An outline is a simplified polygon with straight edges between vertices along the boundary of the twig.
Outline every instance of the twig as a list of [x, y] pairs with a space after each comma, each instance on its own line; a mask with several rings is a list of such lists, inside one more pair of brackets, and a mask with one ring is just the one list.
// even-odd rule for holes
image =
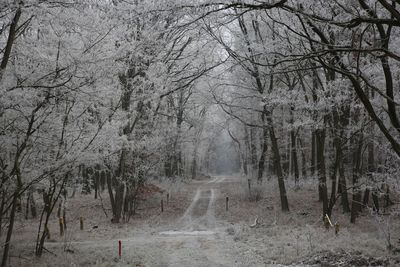
[[108, 218], [108, 216], [105, 207], [104, 209], [103, 201], [101, 195], [102, 194], [98, 194], [100, 199], [101, 205], [102, 208], [104, 213], [105, 213], [106, 218]]
[[43, 246], [43, 250], [44, 250], [51, 254], [55, 256], [57, 256], [57, 254], [49, 250]]

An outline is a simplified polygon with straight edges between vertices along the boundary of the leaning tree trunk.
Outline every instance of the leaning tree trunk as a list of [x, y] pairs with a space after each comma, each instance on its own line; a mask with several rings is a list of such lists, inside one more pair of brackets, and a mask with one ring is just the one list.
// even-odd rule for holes
[[2, 226], [3, 214], [5, 211], [4, 212], [6, 197], [6, 195], [4, 191], [1, 191], [2, 197], [1, 196], [0, 212], [0, 238], [2, 234]]
[[3, 51], [2, 50], [3, 54], [2, 60], [0, 64], [0, 83], [2, 82], [3, 76], [12, 53], [12, 48], [16, 39], [16, 36], [19, 29], [18, 24], [22, 11], [21, 12], [21, 7], [18, 7], [10, 24], [10, 29], [9, 29], [7, 41], [6, 46]]
[[276, 136], [275, 137], [275, 133], [273, 123], [271, 116], [272, 115], [270, 112], [267, 114], [267, 121], [269, 125], [269, 132], [272, 149], [274, 160], [274, 165], [275, 167], [278, 180], [279, 190], [280, 191], [281, 207], [282, 211], [289, 211], [289, 207], [286, 190], [285, 185], [284, 178], [281, 165], [280, 154]]
[[4, 247], [3, 250], [3, 254], [2, 261], [0, 266], [2, 267], [6, 267], [7, 263], [10, 246], [11, 238], [13, 230], [15, 218], [15, 213], [16, 213], [19, 190], [16, 190], [14, 193], [12, 204], [11, 212], [10, 213], [8, 229]]
[[[64, 193], [65, 186], [69, 177], [70, 173], [66, 173], [62, 179], [56, 180], [54, 176], [50, 184], [48, 193], [43, 192], [43, 201], [45, 205], [40, 218], [37, 236], [36, 242], [35, 253], [39, 258], [42, 254], [44, 249], [44, 242], [46, 237], [48, 237], [48, 232], [47, 232], [49, 220], [52, 213], [56, 204], [60, 198], [63, 191]], [[42, 228], [43, 216], [45, 217], [45, 221]], [[43, 228], [42, 234], [40, 233]]]

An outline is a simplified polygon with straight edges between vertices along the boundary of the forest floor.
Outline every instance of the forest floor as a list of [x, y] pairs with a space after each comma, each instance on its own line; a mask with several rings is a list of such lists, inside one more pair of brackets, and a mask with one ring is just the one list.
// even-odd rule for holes
[[[341, 212], [338, 204], [331, 220], [340, 224], [340, 233], [336, 236], [333, 229], [326, 230], [320, 217], [321, 207], [316, 194], [315, 181], [311, 180], [302, 183], [298, 190], [289, 182], [287, 188], [291, 211], [287, 213], [280, 212], [279, 193], [275, 180], [266, 181], [263, 185], [252, 189], [252, 196], [257, 193], [263, 196], [256, 202], [250, 200], [247, 179], [234, 176], [218, 176], [210, 179], [185, 182], [160, 182], [156, 184], [169, 193], [170, 198], [167, 204], [165, 193], [153, 196], [142, 203], [137, 215], [131, 218], [128, 223], [112, 224], [110, 220], [110, 208], [106, 190], [101, 194], [102, 199], [93, 200], [93, 195], [79, 195], [68, 200], [67, 213], [67, 232], [63, 237], [59, 237], [57, 217], [53, 216], [50, 227], [51, 237], [44, 245], [48, 251], [40, 259], [34, 256], [34, 244], [38, 224], [37, 220], [18, 218], [12, 242], [10, 266], [400, 266], [400, 254], [389, 253], [387, 249], [387, 239], [388, 235], [395, 250], [400, 248], [400, 215], [375, 216], [366, 209], [354, 225], [349, 223], [349, 215]], [[85, 217], [84, 231], [79, 229], [79, 216]], [[122, 257], [118, 258], [118, 241], [122, 241]], [[160, 200], [164, 199], [164, 213], [160, 209]], [[226, 211], [226, 197], [229, 197], [229, 209]], [[254, 225], [256, 217], [258, 222]]]

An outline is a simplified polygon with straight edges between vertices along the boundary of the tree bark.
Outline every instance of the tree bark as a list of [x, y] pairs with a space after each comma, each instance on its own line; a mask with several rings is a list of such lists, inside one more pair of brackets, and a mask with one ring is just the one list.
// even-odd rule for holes
[[315, 153], [316, 149], [315, 147], [316, 145], [316, 140], [315, 131], [312, 131], [311, 138], [311, 158], [310, 171], [311, 175], [315, 175], [316, 159]]
[[114, 196], [112, 184], [112, 175], [110, 171], [108, 171], [107, 174], [107, 187], [109, 195], [111, 206], [113, 214], [114, 217], [116, 213], [116, 210]]
[[252, 170], [252, 172], [253, 176], [254, 174], [257, 169], [257, 147], [255, 143], [256, 141], [255, 134], [255, 130], [252, 126], [250, 129], [250, 151]]
[[5, 203], [6, 195], [4, 191], [1, 192], [2, 194], [0, 208], [0, 238], [2, 235], [2, 225], [3, 217], [3, 213], [5, 213], [4, 209]]
[[289, 207], [286, 190], [285, 185], [284, 178], [281, 165], [280, 154], [276, 136], [275, 135], [272, 118], [271, 117], [272, 113], [268, 113], [270, 114], [267, 114], [267, 121], [269, 125], [269, 132], [271, 143], [272, 150], [274, 158], [274, 165], [275, 167], [278, 180], [278, 184], [280, 193], [281, 207], [282, 211], [289, 211]]
[[30, 196], [30, 200], [31, 204], [30, 203], [31, 210], [31, 214], [33, 219], [35, 219], [37, 217], [37, 213], [36, 204], [34, 198], [34, 196], [32, 192], [30, 192], [31, 198]]
[[341, 201], [342, 209], [344, 213], [350, 212], [350, 207], [348, 198], [347, 187], [347, 183], [344, 170], [343, 153], [342, 155], [342, 159], [340, 163], [339, 164], [339, 185], [341, 197]]
[[299, 136], [297, 139], [299, 143], [301, 155], [301, 169], [302, 177], [303, 179], [307, 178], [307, 165], [306, 156], [304, 152], [302, 139]]
[[0, 66], [0, 83], [1, 83], [5, 69], [6, 69], [11, 53], [13, 45], [15, 40], [17, 28], [17, 25], [20, 18], [22, 12], [20, 7], [19, 6], [15, 13], [14, 17], [11, 23], [9, 32], [6, 46], [4, 50], [3, 57]]
[[323, 205], [323, 210], [322, 214], [324, 217], [327, 213], [328, 205], [328, 200], [327, 183], [326, 176], [325, 157], [324, 153], [325, 149], [325, 130], [323, 129], [317, 129], [315, 133], [316, 137], [316, 156], [318, 175], [318, 182], [319, 180], [318, 188], [320, 200], [322, 201]]
[[265, 168], [265, 160], [268, 147], [267, 138], [268, 140], [268, 130], [265, 124], [265, 114], [266, 108], [264, 105], [264, 111], [262, 114], [262, 118], [263, 126], [264, 126], [262, 130], [263, 135], [262, 136], [262, 146], [261, 153], [258, 165], [258, 172], [257, 179], [260, 184], [262, 181], [263, 175]]
[[365, 192], [364, 190], [363, 206], [368, 206], [369, 202], [370, 192], [370, 186], [374, 186], [373, 175], [373, 174], [375, 171], [374, 149], [374, 145], [373, 136], [374, 138], [373, 131], [373, 127], [372, 130], [372, 134], [371, 139], [368, 144], [368, 154], [367, 165], [368, 165], [367, 169], [368, 171], [367, 176], [371, 185], [366, 187]]
[[251, 160], [250, 156], [251, 152], [249, 137], [249, 134], [247, 128], [247, 126], [244, 126], [244, 132], [245, 150], [244, 156], [246, 164], [245, 167], [245, 174], [247, 175], [249, 171], [248, 166], [249, 161], [251, 164]]
[[351, 223], [355, 223], [361, 206], [361, 191], [359, 187], [359, 180], [361, 172], [361, 162], [363, 142], [363, 138], [362, 134], [359, 134], [358, 141], [358, 143], [355, 143], [355, 148], [353, 154], [353, 195], [351, 211]]
[[294, 173], [295, 179], [295, 184], [298, 185], [299, 181], [299, 171], [297, 155], [296, 138], [296, 134], [294, 130], [291, 130], [290, 134], [291, 138], [291, 151], [292, 157], [291, 155], [292, 165], [292, 169]]
[[18, 190], [14, 192], [14, 193], [11, 211], [10, 213], [9, 224], [6, 238], [4, 247], [2, 261], [0, 266], [2, 267], [6, 267], [7, 263], [10, 246], [11, 238], [13, 230], [17, 205], [18, 197]]

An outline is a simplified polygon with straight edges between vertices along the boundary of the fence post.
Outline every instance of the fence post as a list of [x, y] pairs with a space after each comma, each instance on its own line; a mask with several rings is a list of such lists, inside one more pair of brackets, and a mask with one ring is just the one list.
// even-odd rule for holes
[[335, 226], [335, 235], [338, 235], [340, 228], [340, 226], [338, 222], [336, 222], [334, 226]]

